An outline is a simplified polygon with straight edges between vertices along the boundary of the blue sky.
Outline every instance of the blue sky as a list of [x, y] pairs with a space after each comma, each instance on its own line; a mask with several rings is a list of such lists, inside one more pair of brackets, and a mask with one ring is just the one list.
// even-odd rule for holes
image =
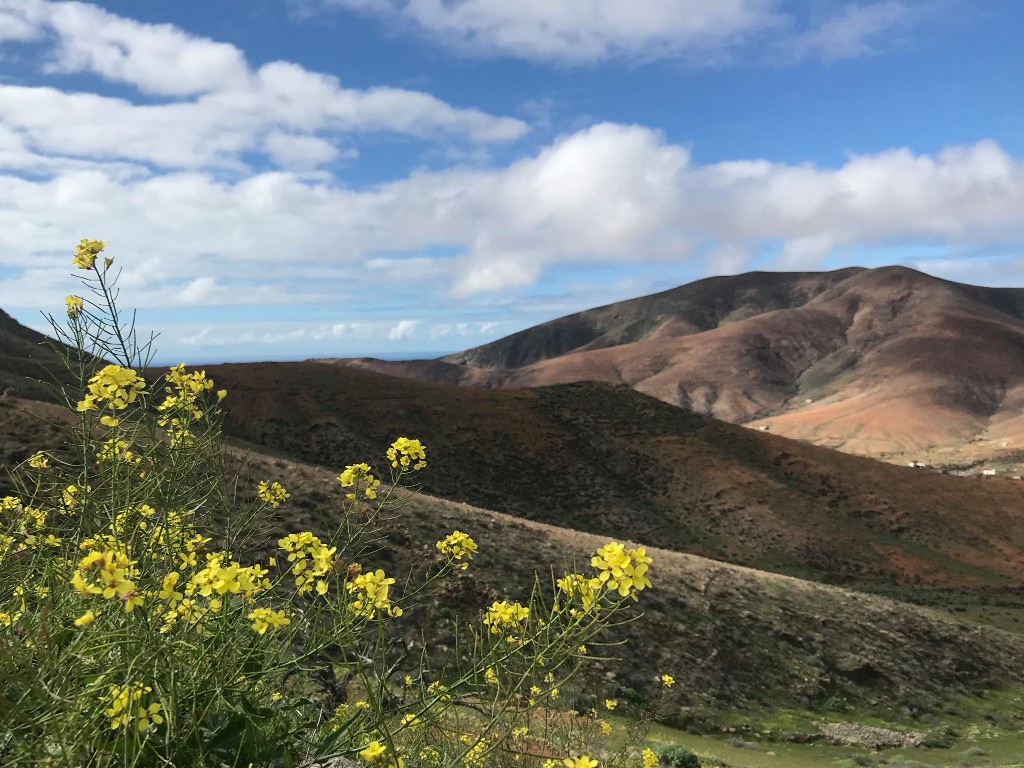
[[1018, 52], [1024, 5], [1016, 0], [381, 0], [224, 0], [212, 3], [159, 0], [86, 3], [0, 0], [0, 308], [41, 330], [40, 310], [58, 313], [77, 284], [68, 272], [71, 247], [83, 236], [105, 239], [122, 272], [122, 304], [138, 308], [141, 327], [158, 331], [161, 360], [205, 362], [459, 350], [573, 311], [667, 288], [709, 275], [758, 269], [813, 270], [902, 263], [948, 279], [991, 285], [1024, 285], [1024, 57]]

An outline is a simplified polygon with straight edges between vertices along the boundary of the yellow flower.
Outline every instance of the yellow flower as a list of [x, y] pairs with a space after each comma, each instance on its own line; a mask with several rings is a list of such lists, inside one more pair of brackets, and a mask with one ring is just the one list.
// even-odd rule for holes
[[488, 684], [495, 685], [499, 684], [499, 679], [493, 667], [488, 667], [485, 672], [485, 680]]
[[275, 481], [271, 483], [264, 481], [260, 481], [257, 491], [258, 497], [275, 509], [279, 507], [290, 495], [280, 483]]
[[35, 469], [45, 469], [50, 466], [48, 458], [44, 452], [40, 451], [30, 457], [29, 462], [29, 466]]
[[612, 725], [606, 721], [601, 720], [600, 725], [601, 730], [604, 735], [609, 735], [612, 733], [613, 729]]
[[675, 679], [671, 675], [667, 674], [661, 674], [660, 680], [665, 687], [670, 687], [675, 684]]
[[389, 587], [395, 583], [395, 579], [387, 577], [382, 569], [378, 569], [374, 572], [361, 573], [346, 583], [346, 589], [354, 598], [352, 605], [356, 612], [373, 619], [378, 611], [392, 617], [399, 617], [402, 613], [402, 609], [392, 604], [389, 594]]
[[80, 314], [84, 306], [83, 298], [73, 295], [68, 295], [65, 299], [67, 314], [69, 318], [74, 319]]
[[649, 748], [644, 748], [642, 752], [643, 768], [657, 768], [660, 762], [657, 754]]
[[73, 258], [71, 263], [81, 269], [89, 269], [94, 266], [97, 255], [108, 245], [108, 241], [82, 239], [76, 246]]
[[360, 757], [372, 764], [377, 762], [380, 758], [387, 751], [387, 747], [375, 739], [366, 747], [359, 752]]
[[98, 410], [97, 403], [107, 402], [114, 410], [122, 410], [135, 401], [138, 395], [145, 391], [145, 381], [132, 369], [113, 364], [108, 364], [89, 379], [87, 396], [76, 406], [78, 411]]
[[136, 726], [139, 731], [144, 731], [148, 729], [153, 725], [157, 725], [163, 723], [163, 717], [159, 713], [162, 706], [158, 703], [154, 703], [146, 707], [139, 707], [137, 714], [138, 721]]
[[462, 562], [461, 567], [464, 571], [468, 567], [468, 563], [476, 553], [478, 548], [476, 543], [470, 536], [456, 529], [444, 539], [436, 543], [436, 548], [445, 556], [453, 560], [460, 561], [464, 559], [468, 562]]
[[592, 566], [598, 570], [597, 575], [589, 581], [592, 589], [597, 590], [605, 587], [617, 591], [620, 596], [636, 600], [638, 592], [652, 585], [647, 576], [648, 565], [653, 561], [647, 556], [644, 547], [626, 550], [623, 544], [616, 542], [610, 542], [599, 549], [591, 561]]
[[276, 629], [291, 623], [284, 611], [275, 611], [269, 608], [263, 607], [259, 607], [248, 613], [247, 618], [253, 620], [252, 629], [261, 635], [265, 634], [268, 629], [272, 627]]
[[523, 606], [517, 602], [510, 603], [506, 601], [494, 601], [487, 611], [483, 623], [490, 628], [490, 633], [499, 636], [503, 634], [503, 630], [517, 628], [529, 618], [529, 608]]
[[[368, 500], [377, 498], [376, 488], [380, 486], [381, 481], [372, 474], [370, 466], [366, 462], [358, 464], [350, 465], [336, 478], [342, 488], [353, 487], [357, 488], [361, 482], [364, 486], [363, 493]], [[346, 494], [347, 498], [356, 499], [356, 493], [351, 492]]]
[[393, 469], [401, 466], [403, 470], [419, 470], [426, 466], [425, 455], [425, 449], [419, 440], [400, 437], [388, 448], [387, 457], [391, 462]]
[[568, 768], [596, 768], [599, 763], [595, 760], [590, 758], [589, 756], [584, 755], [576, 758], [565, 758], [562, 763]]
[[125, 611], [129, 613], [136, 607], [143, 605], [144, 601], [142, 596], [136, 592], [131, 592], [129, 593], [120, 595], [120, 599], [123, 601]]
[[611, 711], [616, 708], [618, 704], [617, 700], [606, 699], [604, 705], [606, 710]]
[[125, 686], [111, 686], [109, 690], [110, 705], [105, 711], [106, 716], [110, 718], [110, 728], [115, 730], [128, 725], [134, 720], [137, 731], [144, 731], [163, 722], [163, 717], [159, 714], [162, 706], [158, 703], [145, 704], [140, 702], [144, 694], [151, 692], [151, 688], [140, 683], [132, 683]]
[[95, 612], [92, 610], [88, 610], [74, 621], [74, 626], [83, 627], [95, 620], [96, 616]]

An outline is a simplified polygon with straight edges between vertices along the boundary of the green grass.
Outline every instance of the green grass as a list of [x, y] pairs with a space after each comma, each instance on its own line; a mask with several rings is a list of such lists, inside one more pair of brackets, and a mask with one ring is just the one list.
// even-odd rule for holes
[[[651, 730], [649, 745], [656, 750], [675, 745], [686, 747], [699, 755], [705, 766], [727, 766], [731, 768], [844, 768], [856, 766], [890, 766], [894, 768], [1009, 768], [1022, 765], [1024, 758], [1024, 734], [979, 728], [976, 732], [970, 729], [948, 749], [913, 748], [882, 750], [876, 753], [864, 748], [835, 746], [822, 743], [796, 744], [781, 742], [758, 742], [748, 736], [742, 737], [742, 742], [758, 746], [754, 748], [735, 745], [740, 741], [734, 734], [696, 735], [658, 725]], [[972, 748], [981, 750], [984, 754], [971, 754]]]

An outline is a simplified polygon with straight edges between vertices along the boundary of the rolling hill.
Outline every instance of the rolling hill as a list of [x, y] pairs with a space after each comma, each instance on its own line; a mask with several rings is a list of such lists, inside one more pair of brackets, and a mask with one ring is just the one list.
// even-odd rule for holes
[[211, 366], [206, 371], [231, 392], [226, 402], [225, 432], [257, 449], [337, 468], [373, 457], [399, 434], [421, 438], [430, 450], [431, 470], [421, 478], [423, 492], [561, 527], [641, 540], [648, 544], [753, 567], [844, 584], [916, 587], [1015, 589], [1024, 584], [1024, 484], [997, 478], [969, 479], [891, 465], [809, 445], [715, 420], [623, 387], [590, 382], [516, 390], [468, 388], [424, 383], [341, 366], [307, 362]]
[[959, 465], [988, 460], [1010, 466], [1024, 455], [1024, 289], [983, 288], [945, 281], [902, 267], [854, 268], [822, 273], [758, 273], [710, 278], [658, 294], [593, 309], [548, 322], [480, 347], [433, 361], [384, 362], [362, 358], [335, 362], [429, 381], [493, 387], [525, 387], [586, 380], [623, 384], [669, 403], [719, 418], [851, 453], [900, 462]]
[[[630, 701], [652, 695], [657, 675], [670, 671], [677, 679], [667, 720], [700, 728], [691, 718], [713, 718], [718, 711], [731, 713], [783, 707], [814, 708], [826, 719], [849, 717], [831, 710], [835, 702], [879, 716], [926, 718], [958, 704], [959, 697], [979, 697], [989, 691], [1024, 686], [1024, 634], [1007, 632], [937, 610], [651, 546], [653, 588], [644, 592], [637, 607], [646, 614], [607, 640], [628, 639], [628, 644], [607, 649], [626, 663], [595, 662], [591, 671], [603, 678], [604, 693]], [[481, 548], [469, 571], [458, 571], [409, 604], [399, 626], [413, 641], [425, 637], [439, 654], [449, 652], [456, 624], [475, 619], [493, 599], [526, 599], [536, 577], [586, 559], [608, 536], [541, 523], [415, 492], [394, 509], [379, 530], [379, 546], [363, 562], [384, 568], [402, 584], [407, 575], [421, 571], [434, 559], [434, 542], [454, 529], [470, 532]], [[256, 547], [266, 553], [283, 533], [308, 529], [325, 536], [338, 526], [336, 470], [234, 447], [227, 454], [233, 488], [252, 491], [260, 478], [284, 481], [292, 497], [266, 521], [266, 543]], [[7, 466], [40, 448], [55, 448], [60, 434], [40, 424], [64, 422], [70, 414], [59, 406], [16, 398], [0, 399], [0, 432]], [[1012, 723], [1021, 713], [992, 705], [991, 720]], [[423, 474], [424, 482], [444, 464], [433, 459]], [[641, 543], [657, 543], [636, 535]], [[566, 690], [567, 704], [575, 692]]]

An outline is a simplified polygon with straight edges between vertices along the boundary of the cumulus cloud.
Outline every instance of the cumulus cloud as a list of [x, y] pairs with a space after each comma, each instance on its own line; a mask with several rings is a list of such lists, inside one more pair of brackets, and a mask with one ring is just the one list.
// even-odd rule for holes
[[0, 177], [0, 261], [22, 271], [0, 284], [0, 306], [15, 306], [48, 295], [59, 301], [59, 281], [70, 245], [85, 234], [113, 240], [112, 252], [134, 258], [130, 300], [161, 303], [339, 303], [380, 289], [381, 281], [463, 298], [487, 292], [498, 296], [533, 283], [551, 268], [714, 259], [726, 271], [741, 267], [745, 254], [776, 253], [781, 267], [817, 267], [833, 248], [925, 242], [959, 246], [994, 242], [1024, 244], [1024, 165], [990, 140], [921, 155], [902, 148], [870, 155], [852, 155], [839, 167], [782, 164], [758, 160], [695, 164], [688, 150], [641, 126], [603, 124], [563, 136], [531, 156], [500, 168], [421, 171], [391, 183], [356, 190], [289, 172], [263, 173], [232, 182], [199, 171], [130, 178], [95, 170], [68, 170], [43, 179]]
[[410, 337], [420, 322], [415, 320], [401, 320], [389, 329], [387, 336], [390, 341], [398, 341]]
[[523, 136], [528, 126], [518, 119], [489, 115], [473, 108], [458, 108], [423, 92], [386, 87], [346, 89], [336, 77], [307, 70], [293, 63], [278, 61], [253, 69], [236, 46], [190, 35], [173, 26], [139, 23], [82, 3], [47, 3], [40, 0], [0, 0], [0, 30], [9, 21], [9, 38], [45, 37], [53, 40], [44, 66], [53, 73], [87, 73], [134, 86], [152, 99], [140, 101], [46, 87], [0, 85], [0, 151], [17, 141], [22, 166], [50, 157], [83, 158], [143, 163], [164, 168], [243, 168], [242, 155], [253, 151], [286, 168], [310, 168], [336, 159], [345, 134], [355, 132], [391, 132], [425, 138], [460, 136], [476, 142], [506, 142]]
[[859, 56], [871, 51], [885, 35], [904, 26], [912, 17], [905, 2], [894, 0], [875, 2], [832, 2], [823, 6], [832, 12], [814, 14], [810, 22], [801, 22], [794, 11], [806, 5], [782, 0], [575, 0], [568, 2], [485, 0], [320, 0], [320, 6], [343, 7], [401, 22], [449, 46], [474, 55], [499, 55], [576, 64], [619, 58], [646, 61], [657, 59], [682, 59], [695, 65], [719, 65], [738, 58], [743, 49], [763, 49], [775, 56], [781, 53], [788, 59], [817, 58], [829, 60]]

